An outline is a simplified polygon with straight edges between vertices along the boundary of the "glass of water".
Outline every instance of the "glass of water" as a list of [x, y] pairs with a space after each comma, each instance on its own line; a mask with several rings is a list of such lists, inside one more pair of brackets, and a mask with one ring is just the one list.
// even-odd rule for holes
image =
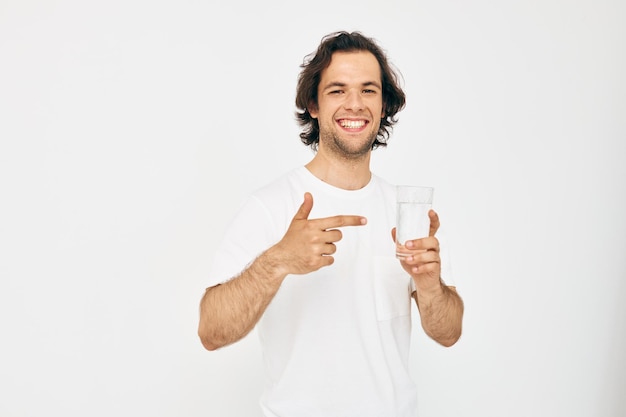
[[403, 247], [407, 241], [429, 236], [430, 220], [427, 214], [432, 207], [434, 188], [421, 186], [398, 185], [396, 196], [397, 211], [396, 224], [396, 243]]

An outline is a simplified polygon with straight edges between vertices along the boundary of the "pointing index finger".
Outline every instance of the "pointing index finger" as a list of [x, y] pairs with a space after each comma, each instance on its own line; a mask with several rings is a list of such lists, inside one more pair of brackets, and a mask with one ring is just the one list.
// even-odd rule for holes
[[316, 220], [322, 230], [333, 228], [349, 226], [361, 226], [367, 224], [367, 220], [365, 217], [356, 215], [338, 215], [333, 217], [321, 218]]

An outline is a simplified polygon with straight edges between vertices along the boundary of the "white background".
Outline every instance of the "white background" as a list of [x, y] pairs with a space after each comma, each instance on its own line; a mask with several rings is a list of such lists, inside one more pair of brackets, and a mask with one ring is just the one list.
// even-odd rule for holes
[[257, 416], [262, 367], [256, 334], [218, 352], [204, 351], [196, 335], [198, 304], [213, 251], [232, 213], [248, 193], [313, 156], [300, 142], [293, 114], [296, 79], [303, 57], [314, 50], [323, 35], [339, 29], [360, 30], [378, 40], [403, 75], [408, 101], [388, 147], [374, 152], [373, 170], [390, 181], [436, 186], [435, 205], [452, 239], [455, 279], [466, 304], [464, 337], [450, 350], [437, 346], [416, 325], [412, 370], [420, 391], [420, 416], [520, 416], [616, 417], [626, 415], [626, 220], [626, 39], [624, 2], [604, 0], [452, 1], [392, 1], [242, 2], [115, 0], [109, 2], [0, 0], [0, 416]]

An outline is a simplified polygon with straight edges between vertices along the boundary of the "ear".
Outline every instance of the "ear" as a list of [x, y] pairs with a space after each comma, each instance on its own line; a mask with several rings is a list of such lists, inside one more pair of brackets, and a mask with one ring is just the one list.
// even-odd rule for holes
[[312, 118], [317, 119], [319, 114], [316, 103], [312, 102], [307, 106], [307, 111], [308, 111]]

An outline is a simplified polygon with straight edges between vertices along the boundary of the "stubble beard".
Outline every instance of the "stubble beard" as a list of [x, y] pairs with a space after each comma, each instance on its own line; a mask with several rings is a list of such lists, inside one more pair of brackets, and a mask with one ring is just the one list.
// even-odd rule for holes
[[377, 131], [373, 131], [370, 135], [367, 140], [357, 147], [351, 146], [354, 144], [348, 139], [343, 139], [338, 136], [336, 132], [330, 132], [323, 135], [320, 131], [320, 143], [325, 143], [328, 150], [334, 155], [347, 160], [359, 160], [367, 157], [372, 148], [377, 136]]

